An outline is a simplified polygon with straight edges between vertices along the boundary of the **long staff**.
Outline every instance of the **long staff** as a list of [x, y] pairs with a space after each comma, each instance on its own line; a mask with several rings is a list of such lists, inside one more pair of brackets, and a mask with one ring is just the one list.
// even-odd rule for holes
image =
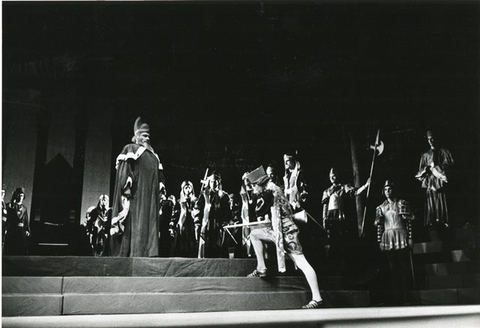
[[[376, 138], [374, 146], [373, 156], [371, 166], [369, 178], [371, 182], [371, 180], [373, 173], [373, 172], [375, 161], [376, 156], [377, 148], [378, 147], [380, 142], [379, 138], [380, 134], [380, 128], [377, 132]], [[368, 198], [369, 196], [371, 183], [367, 187], [366, 204], [364, 210], [362, 223], [360, 235], [362, 237], [364, 234], [364, 228], [367, 210]]]

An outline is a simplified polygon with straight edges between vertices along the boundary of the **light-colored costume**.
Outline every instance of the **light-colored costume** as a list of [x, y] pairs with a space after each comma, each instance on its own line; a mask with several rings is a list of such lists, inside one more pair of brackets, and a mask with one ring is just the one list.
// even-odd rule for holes
[[449, 220], [446, 193], [445, 192], [445, 187], [449, 179], [449, 169], [454, 163], [451, 153], [446, 149], [440, 148], [438, 149], [431, 149], [421, 155], [419, 170], [415, 177], [422, 182], [422, 186], [426, 191], [426, 201], [424, 221], [424, 225], [431, 225], [435, 223], [448, 223]]

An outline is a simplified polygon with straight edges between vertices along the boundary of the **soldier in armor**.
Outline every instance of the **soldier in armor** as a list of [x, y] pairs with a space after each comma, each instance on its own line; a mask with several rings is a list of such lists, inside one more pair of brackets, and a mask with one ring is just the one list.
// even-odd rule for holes
[[347, 231], [347, 223], [345, 213], [345, 202], [347, 198], [360, 195], [368, 186], [371, 183], [369, 179], [364, 185], [359, 188], [356, 188], [349, 184], [342, 184], [339, 180], [338, 171], [334, 168], [330, 168], [329, 177], [332, 185], [323, 192], [322, 200], [323, 208], [323, 223], [327, 233], [327, 238], [330, 246], [340, 251], [343, 247], [344, 237]]
[[380, 250], [386, 254], [388, 260], [391, 278], [393, 297], [393, 302], [397, 305], [403, 305], [407, 300], [407, 290], [412, 287], [413, 277], [413, 269], [411, 255], [411, 248], [413, 247], [412, 230], [412, 221], [414, 217], [409, 204], [406, 200], [396, 198], [394, 192], [394, 185], [390, 180], [386, 180], [383, 190], [383, 195], [387, 198], [384, 202], [376, 208], [376, 218], [374, 223], [377, 228], [377, 240], [379, 244]]

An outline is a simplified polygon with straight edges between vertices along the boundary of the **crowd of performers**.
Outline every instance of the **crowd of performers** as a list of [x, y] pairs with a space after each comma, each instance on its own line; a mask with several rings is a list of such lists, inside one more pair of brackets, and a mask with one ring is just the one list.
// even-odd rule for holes
[[[86, 229], [93, 253], [97, 256], [146, 257], [185, 257], [200, 258], [257, 257], [257, 267], [248, 277], [264, 277], [268, 275], [265, 259], [268, 255], [267, 246], [276, 256], [279, 272], [285, 272], [285, 254], [289, 256], [297, 267], [304, 273], [312, 293], [312, 300], [304, 308], [316, 308], [322, 305], [316, 273], [305, 257], [299, 238], [299, 229], [295, 219], [307, 216], [304, 206], [308, 192], [302, 169], [294, 154], [283, 154], [285, 174], [281, 180], [271, 164], [265, 170], [262, 166], [241, 176], [242, 184], [239, 194], [228, 194], [223, 188], [220, 172], [207, 172], [201, 182], [201, 188], [197, 195], [192, 181], [183, 181], [178, 199], [167, 193], [162, 163], [150, 144], [149, 126], [138, 118], [135, 123], [132, 143], [125, 146], [116, 161], [116, 176], [112, 206], [108, 195], [100, 195], [98, 205], [87, 210]], [[386, 254], [397, 286], [405, 286], [410, 266], [404, 264], [411, 259], [413, 213], [407, 200], [397, 198], [393, 181], [386, 181], [383, 188], [384, 202], [376, 208], [375, 226], [377, 227], [379, 248]], [[430, 148], [421, 158], [419, 171], [415, 176], [426, 191], [425, 225], [440, 224], [448, 227], [449, 221], [445, 190], [453, 160], [449, 151], [436, 146], [433, 133], [428, 131], [427, 138]], [[370, 186], [370, 178], [364, 185], [357, 187], [340, 182], [337, 169], [332, 168], [329, 173], [331, 184], [323, 193], [321, 204], [323, 220], [321, 225], [326, 231], [330, 246], [341, 241], [346, 222], [345, 205], [347, 199], [361, 194]], [[25, 196], [24, 190], [17, 187], [10, 203], [5, 204], [2, 199], [4, 254], [22, 254], [29, 234], [27, 210], [22, 203]]]

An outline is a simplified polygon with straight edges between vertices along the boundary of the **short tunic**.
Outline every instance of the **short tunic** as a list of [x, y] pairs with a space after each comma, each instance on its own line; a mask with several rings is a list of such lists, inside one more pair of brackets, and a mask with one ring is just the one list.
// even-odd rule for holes
[[408, 239], [407, 220], [413, 219], [413, 216], [410, 211], [408, 202], [404, 200], [395, 200], [391, 202], [387, 200], [376, 208], [376, 219], [375, 224], [378, 225], [383, 223], [385, 229], [380, 240], [380, 249], [383, 251], [397, 250], [405, 248], [408, 246]]

